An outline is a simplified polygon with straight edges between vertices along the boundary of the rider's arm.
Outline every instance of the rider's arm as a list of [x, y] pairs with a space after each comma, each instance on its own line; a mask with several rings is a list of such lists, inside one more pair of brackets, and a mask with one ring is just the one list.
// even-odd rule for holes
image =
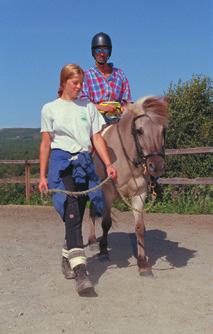
[[132, 102], [130, 87], [129, 82], [124, 72], [120, 69], [118, 70], [120, 73], [121, 78], [122, 76], [122, 83], [121, 100], [121, 104], [122, 106], [126, 104], [128, 102]]

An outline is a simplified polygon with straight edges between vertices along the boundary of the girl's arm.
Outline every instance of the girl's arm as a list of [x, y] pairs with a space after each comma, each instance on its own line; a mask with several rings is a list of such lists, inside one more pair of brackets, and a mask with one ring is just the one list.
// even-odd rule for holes
[[40, 193], [42, 190], [48, 190], [48, 185], [46, 177], [47, 171], [48, 163], [51, 147], [51, 137], [49, 133], [47, 132], [43, 132], [40, 146], [40, 174], [39, 189]]
[[106, 167], [107, 175], [111, 177], [114, 180], [116, 180], [117, 176], [117, 172], [115, 168], [112, 166], [108, 152], [106, 144], [104, 139], [101, 135], [100, 133], [97, 133], [93, 135], [91, 139], [92, 139], [93, 144], [98, 154], [104, 163]]

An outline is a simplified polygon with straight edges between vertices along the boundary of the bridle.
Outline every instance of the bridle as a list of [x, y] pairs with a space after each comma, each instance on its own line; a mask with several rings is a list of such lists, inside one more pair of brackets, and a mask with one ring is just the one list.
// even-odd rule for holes
[[137, 119], [144, 117], [150, 117], [147, 115], [140, 115], [133, 118], [133, 119], [131, 127], [131, 133], [134, 139], [136, 150], [137, 157], [133, 161], [134, 166], [137, 167], [141, 165], [143, 163], [147, 164], [147, 159], [154, 156], [159, 156], [163, 158], [164, 160], [165, 156], [164, 148], [163, 146], [162, 151], [158, 152], [153, 152], [148, 154], [144, 154], [143, 149], [140, 144], [139, 139], [139, 137], [135, 122], [136, 122]]
[[[135, 145], [136, 151], [136, 158], [132, 160], [128, 155], [123, 142], [120, 132], [119, 125], [119, 121], [117, 124], [117, 130], [120, 142], [125, 156], [128, 161], [129, 161], [137, 168], [143, 164], [147, 165], [147, 159], [154, 156], [158, 156], [163, 158], [164, 160], [165, 156], [164, 147], [162, 147], [162, 151], [158, 152], [152, 152], [148, 154], [144, 154], [143, 149], [140, 144], [139, 139], [139, 134], [135, 123], [137, 119], [144, 117], [149, 117], [148, 115], [142, 114], [144, 115], [140, 115], [133, 118], [131, 126], [131, 133], [133, 137]], [[165, 140], [165, 128], [163, 134]]]

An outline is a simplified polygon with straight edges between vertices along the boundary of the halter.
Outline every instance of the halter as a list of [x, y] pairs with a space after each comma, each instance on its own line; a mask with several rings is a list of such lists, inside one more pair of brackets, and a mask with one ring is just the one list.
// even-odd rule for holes
[[[136, 158], [132, 160], [130, 158], [127, 153], [122, 140], [119, 128], [119, 121], [117, 124], [117, 129], [121, 145], [124, 152], [124, 154], [127, 160], [128, 160], [137, 168], [142, 164], [147, 164], [147, 159], [154, 156], [159, 156], [163, 158], [164, 160], [165, 156], [164, 147], [163, 147], [161, 152], [153, 152], [145, 155], [139, 141], [139, 136], [137, 131], [136, 124], [135, 125], [136, 120], [142, 117], [150, 117], [147, 115], [140, 115], [133, 118], [131, 126], [131, 133], [134, 139], [135, 146], [136, 150]], [[163, 134], [164, 136], [165, 139], [165, 129]]]

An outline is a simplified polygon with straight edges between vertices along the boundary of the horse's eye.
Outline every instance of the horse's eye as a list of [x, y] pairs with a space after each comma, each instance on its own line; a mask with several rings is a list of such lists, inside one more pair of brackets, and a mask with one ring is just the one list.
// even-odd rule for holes
[[136, 129], [137, 135], [141, 136], [142, 134], [143, 136], [143, 132], [144, 132], [142, 128], [143, 127]]

